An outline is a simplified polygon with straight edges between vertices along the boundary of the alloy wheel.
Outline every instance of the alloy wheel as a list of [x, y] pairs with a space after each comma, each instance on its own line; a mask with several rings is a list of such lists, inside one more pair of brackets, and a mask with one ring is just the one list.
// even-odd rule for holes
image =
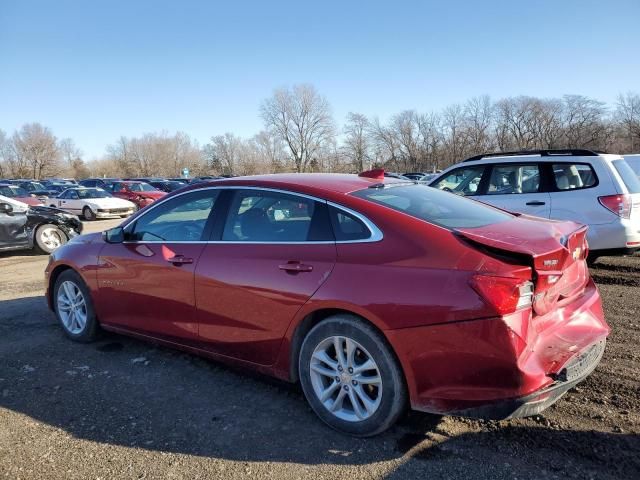
[[57, 303], [57, 309], [64, 328], [70, 333], [74, 335], [82, 333], [85, 328], [87, 321], [87, 305], [83, 294], [79, 287], [72, 281], [64, 281], [60, 286], [58, 290]]
[[61, 246], [64, 242], [62, 238], [59, 230], [53, 227], [48, 227], [41, 230], [40, 237], [42, 242], [46, 247], [52, 251]]
[[317, 397], [327, 410], [337, 417], [343, 420], [353, 422], [363, 421], [374, 415], [380, 405], [382, 397], [382, 380], [380, 371], [374, 359], [364, 347], [354, 340], [345, 336], [332, 336], [321, 341], [316, 347], [311, 357], [310, 366], [310, 373], [313, 389]]

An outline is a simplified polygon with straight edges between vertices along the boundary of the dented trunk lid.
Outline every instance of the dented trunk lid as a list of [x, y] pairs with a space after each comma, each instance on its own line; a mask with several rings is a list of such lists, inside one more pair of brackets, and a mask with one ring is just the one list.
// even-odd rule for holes
[[588, 251], [586, 240], [587, 226], [569, 221], [558, 221], [523, 215], [519, 215], [508, 221], [476, 228], [457, 228], [455, 233], [480, 247], [487, 247], [490, 252], [512, 258], [515, 263], [525, 264], [532, 267], [534, 288], [533, 310], [538, 315], [542, 315], [580, 295], [588, 282], [588, 269], [585, 261]]

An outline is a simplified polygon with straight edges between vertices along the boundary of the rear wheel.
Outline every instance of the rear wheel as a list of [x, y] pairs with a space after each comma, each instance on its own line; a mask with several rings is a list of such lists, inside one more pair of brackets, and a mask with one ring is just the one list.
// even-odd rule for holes
[[90, 207], [86, 206], [83, 210], [83, 217], [88, 221], [92, 221], [96, 219], [96, 215], [95, 214], [91, 209]]
[[37, 227], [34, 237], [34, 249], [40, 253], [47, 254], [51, 253], [56, 249], [67, 242], [67, 237], [61, 229], [55, 225], [51, 224], [45, 224]]
[[306, 397], [313, 410], [327, 424], [337, 430], [356, 436], [371, 436], [382, 432], [392, 426], [404, 410], [406, 403], [406, 389], [403, 375], [395, 356], [382, 335], [370, 325], [356, 317], [347, 315], [336, 315], [328, 318], [314, 327], [304, 339], [299, 356], [299, 371], [301, 384]]
[[83, 342], [89, 342], [95, 339], [99, 333], [99, 327], [88, 288], [78, 273], [72, 270], [66, 270], [57, 278], [54, 288], [54, 300], [55, 312], [65, 334], [74, 341]]

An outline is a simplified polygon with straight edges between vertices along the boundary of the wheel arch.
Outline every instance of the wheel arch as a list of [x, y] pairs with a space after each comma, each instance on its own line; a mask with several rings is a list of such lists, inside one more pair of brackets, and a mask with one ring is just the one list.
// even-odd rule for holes
[[64, 271], [71, 270], [75, 271], [82, 277], [73, 267], [67, 264], [59, 264], [52, 270], [49, 276], [47, 294], [48, 296], [47, 301], [51, 309], [53, 309], [54, 301], [54, 289], [56, 282], [59, 277]]
[[373, 320], [366, 315], [353, 309], [343, 307], [323, 306], [308, 312], [296, 323], [290, 336], [289, 346], [287, 354], [288, 369], [287, 376], [289, 381], [296, 383], [299, 381], [298, 360], [303, 340], [309, 332], [313, 328], [324, 320], [330, 317], [341, 314], [354, 317], [373, 328], [384, 340], [392, 353], [400, 368], [406, 384], [407, 381], [406, 373], [403, 364], [389, 339], [382, 328]]

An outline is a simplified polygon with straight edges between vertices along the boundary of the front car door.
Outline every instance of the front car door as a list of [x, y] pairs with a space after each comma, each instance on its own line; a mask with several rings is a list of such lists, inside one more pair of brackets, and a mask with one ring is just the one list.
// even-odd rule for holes
[[0, 212], [0, 250], [29, 247], [29, 233], [26, 227], [28, 218], [27, 216], [28, 208], [16, 202], [11, 201], [5, 197], [0, 196], [0, 203], [7, 204], [13, 209], [11, 213]]
[[239, 188], [235, 190], [225, 190], [228, 212], [226, 220], [213, 228], [212, 241], [206, 245], [197, 267], [195, 286], [200, 338], [205, 348], [215, 353], [264, 365], [273, 365], [286, 330], [296, 313], [330, 275], [336, 260], [336, 248], [330, 224], [326, 202], [295, 194], [265, 189]]
[[493, 205], [511, 212], [527, 214], [546, 218], [550, 217], [550, 195], [544, 186], [543, 175], [539, 164], [534, 162], [525, 164], [514, 163], [491, 165], [488, 174], [488, 180], [483, 184], [482, 189], [474, 199]]
[[211, 224], [216, 216], [219, 191], [210, 189], [184, 193], [158, 204], [126, 226], [124, 243], [106, 245], [99, 256], [97, 310], [102, 322], [110, 326], [184, 343], [197, 339], [197, 327], [195, 315], [194, 270], [210, 234]]

